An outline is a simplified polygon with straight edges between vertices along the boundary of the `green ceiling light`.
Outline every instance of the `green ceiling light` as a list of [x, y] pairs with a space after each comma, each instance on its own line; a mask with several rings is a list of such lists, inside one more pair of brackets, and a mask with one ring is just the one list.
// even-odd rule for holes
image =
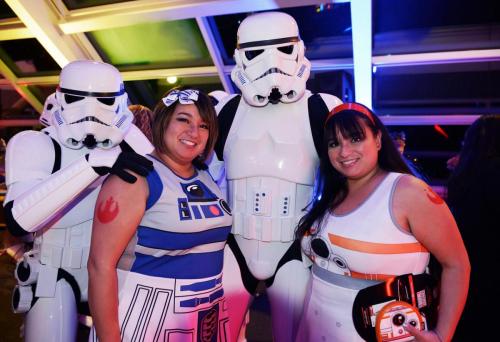
[[103, 59], [123, 70], [129, 69], [158, 68], [169, 68], [213, 65], [209, 53], [195, 20], [190, 20], [167, 21], [137, 24], [130, 26], [95, 31], [87, 33], [90, 39], [94, 41]]

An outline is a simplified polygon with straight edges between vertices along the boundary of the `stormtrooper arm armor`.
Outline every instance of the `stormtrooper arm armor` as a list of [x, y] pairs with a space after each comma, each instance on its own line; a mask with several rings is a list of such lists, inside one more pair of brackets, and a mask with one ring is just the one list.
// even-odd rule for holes
[[[50, 137], [40, 132], [28, 131], [17, 135], [9, 142], [6, 155], [7, 192], [5, 206], [9, 229], [13, 235], [22, 235], [34, 232], [42, 228], [44, 223], [53, 218], [72, 200], [83, 190], [99, 177], [84, 155], [73, 163], [62, 169], [52, 174], [53, 163], [55, 157], [54, 146]], [[49, 156], [41, 159], [40, 156]]]
[[149, 154], [153, 152], [154, 148], [148, 139], [144, 134], [138, 127], [133, 124], [131, 124], [125, 136], [124, 137], [123, 141], [130, 146], [132, 150], [141, 155]]
[[[121, 158], [121, 151], [118, 147], [110, 150], [94, 150], [89, 153], [78, 158], [72, 163], [52, 174], [52, 166], [55, 156], [48, 161], [44, 160], [37, 160], [36, 156], [47, 155], [47, 151], [54, 151], [53, 143], [47, 135], [39, 132], [27, 131], [26, 134], [19, 134], [12, 139], [7, 148], [6, 161], [7, 178], [6, 182], [8, 189], [5, 206], [9, 229], [13, 235], [22, 235], [34, 232], [43, 228], [45, 223], [57, 217], [62, 209], [92, 183], [102, 175], [111, 172], [118, 174], [122, 178], [129, 176], [136, 179], [123, 169], [130, 169], [142, 175], [147, 174], [148, 166], [138, 165], [142, 162], [132, 159]], [[113, 171], [117, 164], [121, 164]]]

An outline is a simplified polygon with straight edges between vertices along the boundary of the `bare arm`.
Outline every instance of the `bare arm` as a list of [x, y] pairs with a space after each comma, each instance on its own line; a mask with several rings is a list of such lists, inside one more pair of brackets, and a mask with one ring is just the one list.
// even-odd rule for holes
[[100, 342], [115, 341], [120, 341], [120, 332], [118, 318], [118, 292], [116, 266], [119, 259], [133, 235], [144, 214], [148, 190], [146, 180], [138, 176], [138, 181], [133, 184], [126, 183], [116, 176], [110, 176], [103, 185], [97, 199], [94, 217], [90, 253], [88, 265], [89, 279], [89, 303], [96, 331]]
[[427, 184], [411, 176], [405, 176], [400, 181], [396, 189], [394, 200], [394, 209], [399, 221], [403, 220], [402, 225], [408, 228], [418, 241], [424, 245], [430, 253], [434, 255], [442, 267], [439, 313], [437, 325], [433, 333], [422, 333], [411, 327], [407, 329], [415, 335], [417, 341], [450, 341], [452, 337], [466, 301], [469, 283], [470, 267], [468, 256], [456, 223], [449, 209], [445, 203]]

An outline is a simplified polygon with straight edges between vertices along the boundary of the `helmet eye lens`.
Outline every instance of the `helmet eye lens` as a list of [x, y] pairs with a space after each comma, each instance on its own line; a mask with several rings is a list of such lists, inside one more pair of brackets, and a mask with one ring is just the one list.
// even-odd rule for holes
[[64, 94], [64, 98], [66, 103], [69, 104], [79, 101], [83, 100], [85, 98], [81, 96], [79, 96], [68, 94]]
[[256, 50], [249, 50], [245, 51], [245, 55], [248, 60], [252, 60], [253, 59], [264, 52], [264, 50], [263, 49], [260, 49]]
[[294, 49], [294, 45], [288, 45], [286, 46], [278, 47], [278, 50], [281, 52], [289, 55], [293, 53]]
[[115, 102], [115, 98], [113, 97], [105, 98], [101, 97], [96, 99], [98, 100], [98, 101], [106, 105], [110, 106], [114, 104]]

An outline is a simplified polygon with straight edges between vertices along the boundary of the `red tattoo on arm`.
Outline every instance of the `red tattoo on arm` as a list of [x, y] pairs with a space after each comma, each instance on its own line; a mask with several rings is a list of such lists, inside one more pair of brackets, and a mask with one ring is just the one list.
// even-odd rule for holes
[[426, 190], [426, 192], [427, 196], [432, 203], [439, 205], [444, 203], [444, 200], [437, 194], [434, 191], [429, 185]]
[[119, 208], [118, 203], [114, 200], [112, 196], [106, 200], [102, 202], [99, 203], [97, 211], [97, 216], [98, 220], [102, 223], [108, 223], [115, 219], [119, 212]]

